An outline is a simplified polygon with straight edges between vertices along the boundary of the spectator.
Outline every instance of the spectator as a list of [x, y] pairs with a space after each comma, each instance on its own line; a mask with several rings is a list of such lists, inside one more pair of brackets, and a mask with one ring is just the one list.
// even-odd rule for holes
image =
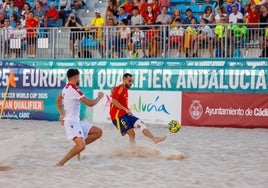
[[13, 37], [11, 38], [20, 40], [19, 45], [20, 43], [20, 47], [16, 49], [15, 50], [16, 58], [22, 58], [23, 56], [22, 49], [24, 42], [24, 41], [26, 38], [26, 31], [22, 26], [20, 21], [18, 21], [17, 20], [16, 27], [13, 33]]
[[195, 39], [198, 33], [197, 34], [197, 29], [195, 27], [197, 23], [196, 19], [194, 18], [191, 19], [191, 23], [190, 25], [186, 27], [185, 32], [184, 49], [185, 47], [184, 51], [186, 52], [186, 57], [192, 57], [193, 55], [193, 51]]
[[216, 23], [220, 23], [221, 21], [221, 19], [222, 21], [224, 16], [225, 20], [229, 20], [228, 16], [225, 12], [224, 14], [224, 7], [219, 7], [217, 12], [218, 12], [215, 16], [215, 21]]
[[244, 16], [245, 23], [248, 23], [249, 32], [250, 42], [249, 44], [252, 45], [258, 45], [259, 43], [259, 36], [258, 31], [260, 19], [260, 14], [258, 10], [257, 12], [256, 5], [254, 2], [251, 2], [249, 8]]
[[31, 11], [28, 13], [28, 17], [26, 19], [25, 24], [26, 32], [26, 36], [28, 48], [28, 57], [30, 58], [34, 58], [35, 56], [36, 43], [37, 37], [37, 28], [39, 27], [39, 23], [37, 18], [34, 17], [34, 15], [33, 11]]
[[171, 20], [170, 14], [169, 16], [167, 13], [167, 7], [162, 7], [161, 10], [161, 14], [157, 16], [156, 22], [158, 22], [162, 24], [170, 24]]
[[2, 31], [3, 35], [0, 37], [3, 39], [4, 43], [4, 57], [6, 58], [10, 57], [10, 39], [13, 34], [14, 28], [13, 29], [10, 25], [10, 22], [8, 18], [5, 18], [4, 22], [3, 33]]
[[2, 0], [0, 0], [0, 12], [4, 11], [3, 10], [4, 4]]
[[26, 0], [15, 0], [14, 2], [14, 6], [18, 8], [19, 10], [19, 12], [21, 12], [26, 2]]
[[148, 6], [147, 9], [147, 11], [144, 18], [145, 19], [145, 23], [148, 25], [154, 24], [156, 21], [157, 16], [154, 12], [151, 6]]
[[188, 25], [192, 23], [191, 20], [194, 19], [195, 19], [196, 22], [197, 20], [198, 19], [194, 17], [191, 9], [189, 7], [186, 11], [186, 16], [183, 21], [183, 24], [187, 24]]
[[132, 11], [133, 5], [131, 0], [125, 0], [125, 1], [121, 7], [124, 7], [125, 8], [125, 12], [129, 14], [130, 16], [132, 13]]
[[148, 0], [148, 6], [151, 6], [154, 12], [157, 16], [161, 13], [161, 8], [163, 7], [160, 7], [157, 1], [158, 0], [152, 0], [152, 2], [149, 2]]
[[193, 57], [199, 57], [198, 51], [199, 49], [200, 44], [204, 43], [202, 42], [208, 43], [208, 47], [210, 55], [210, 57], [213, 57], [213, 41], [215, 37], [214, 33], [210, 26], [207, 24], [209, 23], [207, 19], [202, 18], [201, 20], [199, 29], [198, 29], [200, 33], [196, 36], [194, 46], [194, 50]]
[[35, 5], [35, 7], [33, 11], [34, 15], [34, 17], [38, 19], [40, 27], [44, 27], [44, 21], [46, 13], [44, 9], [42, 7], [42, 3], [41, 1], [37, 1]]
[[215, 26], [214, 31], [216, 42], [215, 41], [216, 49], [216, 57], [225, 57], [225, 42], [227, 27], [225, 24], [228, 23], [228, 20], [226, 16], [222, 15], [217, 23], [216, 28]]
[[106, 22], [106, 25], [108, 25], [109, 19], [113, 19], [113, 25], [117, 25], [118, 23], [118, 19], [115, 15], [113, 10], [111, 9], [107, 9], [106, 12], [106, 20], [105, 18]]
[[117, 28], [113, 26], [115, 26], [116, 25], [113, 18], [108, 18], [108, 21], [107, 26], [110, 26], [108, 27], [107, 28], [107, 32], [108, 36], [107, 34], [106, 39], [108, 50], [107, 48], [108, 52], [107, 53], [109, 58], [114, 57], [114, 53], [115, 53], [114, 51], [116, 43], [117, 37]]
[[231, 23], [236, 24], [238, 19], [242, 19], [243, 21], [243, 16], [241, 12], [239, 12], [236, 5], [233, 5], [232, 8], [233, 12], [229, 15], [229, 23]]
[[142, 17], [145, 18], [147, 10], [147, 0], [141, 0], [138, 7], [139, 7], [139, 12]]
[[131, 29], [128, 27], [127, 26], [128, 21], [125, 19], [121, 20], [123, 21], [119, 21], [119, 25], [121, 26], [118, 31], [117, 34], [117, 40], [115, 46], [115, 52], [117, 53], [117, 57], [123, 57], [124, 55], [122, 51], [121, 51], [125, 46], [129, 51], [130, 47], [130, 41]]
[[262, 42], [260, 44], [260, 48], [263, 49], [263, 46], [268, 46], [266, 37], [265, 32], [266, 28], [268, 28], [268, 10], [267, 6], [263, 5], [261, 5], [260, 10], [260, 31], [259, 36], [260, 34], [260, 39]]
[[181, 53], [183, 45], [185, 30], [182, 25], [182, 20], [178, 18], [175, 21], [176, 24], [174, 26], [170, 31], [169, 33], [169, 37], [171, 48], [176, 48], [177, 50], [177, 52], [176, 57], [180, 57], [181, 55]]
[[59, 21], [58, 23], [59, 14], [58, 10], [56, 8], [54, 3], [51, 3], [50, 6], [50, 8], [46, 13], [44, 21], [44, 26], [47, 27], [59, 27]]
[[[205, 0], [204, 4], [203, 2], [202, 5], [202, 11], [205, 11], [206, 7], [211, 7], [212, 9], [213, 5], [213, 2], [210, 0]], [[213, 11], [213, 13], [214, 13], [214, 12]]]
[[140, 14], [139, 16], [139, 12], [138, 7], [133, 7], [131, 19], [131, 25], [144, 25], [144, 19]]
[[181, 10], [180, 10], [176, 8], [175, 10], [174, 8], [173, 15], [173, 16], [171, 20], [171, 25], [176, 25], [177, 27], [178, 22], [177, 24], [177, 20], [180, 20], [182, 23], [183, 18]]
[[113, 12], [114, 15], [117, 15], [118, 9], [118, 5], [116, 0], [108, 0], [107, 2], [108, 4], [106, 8], [106, 14], [108, 10]]
[[201, 19], [204, 19], [208, 20], [208, 24], [214, 24], [215, 22], [215, 16], [212, 10], [212, 7], [211, 6], [207, 6], [205, 9], [204, 13], [201, 17]]
[[163, 6], [168, 7], [170, 6], [170, 0], [159, 0], [158, 3], [158, 5], [161, 7], [165, 7]]
[[237, 24], [232, 25], [231, 28], [231, 37], [232, 35], [231, 41], [232, 43], [231, 48], [231, 52], [233, 52], [234, 48], [242, 47], [246, 44], [248, 33], [248, 29], [243, 23], [243, 19], [238, 19], [237, 22]]
[[224, 9], [223, 13], [224, 11], [225, 13], [225, 8], [223, 7], [227, 7], [226, 6], [224, 2], [224, 0], [217, 0], [213, 3], [212, 8], [215, 16], [216, 15], [218, 14], [218, 10], [220, 9]]
[[83, 26], [81, 21], [79, 17], [75, 16], [75, 14], [71, 13], [67, 19], [66, 24], [65, 22], [65, 27], [71, 27], [71, 31], [70, 35], [69, 46], [72, 53], [72, 58], [75, 58], [75, 49], [74, 45], [76, 41], [77, 42], [78, 48], [78, 57], [80, 57], [82, 56], [81, 45], [81, 40], [83, 37], [82, 30], [81, 30]]
[[16, 7], [15, 6], [13, 1], [10, 1], [10, 2], [7, 7], [6, 9], [6, 13], [9, 18], [9, 20], [14, 12], [16, 14], [19, 15], [19, 9]]
[[15, 29], [16, 28], [16, 24], [18, 20], [19, 22], [19, 16], [15, 13], [13, 13], [10, 18], [10, 26]]
[[137, 7], [139, 11], [140, 0], [133, 0], [133, 7]]
[[21, 12], [21, 16], [23, 16], [26, 12], [28, 14], [31, 9], [30, 5], [27, 3], [25, 3]]
[[105, 21], [104, 17], [101, 16], [101, 14], [100, 10], [97, 9], [93, 12], [95, 12], [95, 17], [91, 20], [91, 24], [94, 28], [95, 26], [96, 33], [97, 35], [96, 36], [97, 40], [102, 41], [103, 29], [101, 28], [105, 25]]
[[160, 56], [159, 47], [160, 46], [159, 41], [158, 39], [160, 35], [159, 26], [154, 24], [155, 25], [151, 25], [147, 31], [145, 35], [146, 37], [146, 41], [148, 48], [148, 54], [149, 58], [155, 58]]
[[4, 27], [5, 15], [3, 12], [0, 12], [0, 28], [3, 28]]
[[61, 1], [60, 7], [59, 18], [62, 19], [62, 23], [66, 23], [67, 18], [69, 18], [69, 16], [72, 12], [71, 4], [72, 0], [61, 0], [60, 3]]
[[137, 47], [141, 47], [142, 49], [143, 54], [143, 58], [145, 58], [146, 57], [145, 48], [144, 42], [145, 36], [144, 32], [141, 30], [139, 29], [141, 28], [140, 25], [136, 25], [134, 32], [132, 34], [131, 40], [130, 53], [130, 57], [136, 58], [137, 56], [138, 58], [138, 53], [136, 49]]
[[131, 24], [131, 17], [129, 13], [126, 13], [125, 8], [126, 7], [121, 6], [119, 9], [118, 20], [120, 23], [123, 19], [127, 20], [128, 23], [126, 24], [129, 25]]
[[226, 9], [227, 14], [230, 15], [231, 13], [235, 13], [234, 12], [233, 6], [236, 6], [236, 10], [241, 13], [242, 13], [242, 8], [243, 8], [241, 4], [236, 0], [230, 0], [230, 2], [231, 3], [227, 4]]

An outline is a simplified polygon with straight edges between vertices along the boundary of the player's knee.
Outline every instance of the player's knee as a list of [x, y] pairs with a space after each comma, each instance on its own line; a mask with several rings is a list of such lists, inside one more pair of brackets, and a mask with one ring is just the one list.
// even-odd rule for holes
[[147, 127], [144, 123], [143, 121], [139, 120], [138, 119], [135, 123], [134, 127], [137, 127], [141, 129], [142, 132], [144, 129], [147, 129]]
[[127, 131], [128, 135], [131, 137], [135, 137], [135, 133], [134, 129], [131, 129]]

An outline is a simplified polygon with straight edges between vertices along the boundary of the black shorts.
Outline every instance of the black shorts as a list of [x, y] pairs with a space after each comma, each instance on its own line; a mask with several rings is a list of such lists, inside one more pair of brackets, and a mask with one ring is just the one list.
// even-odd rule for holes
[[76, 40], [82, 40], [83, 36], [83, 33], [81, 32], [74, 32], [70, 34], [70, 41], [71, 39], [74, 43]]
[[27, 43], [28, 45], [33, 44], [35, 45], [36, 44], [36, 40], [38, 40], [34, 37], [32, 38], [27, 38]]

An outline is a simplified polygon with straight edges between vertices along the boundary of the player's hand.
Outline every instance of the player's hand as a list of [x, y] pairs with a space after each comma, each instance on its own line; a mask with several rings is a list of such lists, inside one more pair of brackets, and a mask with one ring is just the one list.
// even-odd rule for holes
[[131, 116], [133, 115], [131, 111], [129, 110], [130, 109], [126, 110], [126, 113]]
[[103, 92], [98, 92], [98, 96], [100, 99], [103, 98], [104, 94]]

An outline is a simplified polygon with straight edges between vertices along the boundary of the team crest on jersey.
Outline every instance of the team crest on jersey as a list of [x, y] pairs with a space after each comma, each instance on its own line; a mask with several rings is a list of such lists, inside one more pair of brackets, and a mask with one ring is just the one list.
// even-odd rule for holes
[[198, 120], [201, 116], [203, 112], [203, 108], [202, 105], [201, 105], [199, 100], [193, 100], [191, 106], [190, 104], [189, 112], [191, 116], [194, 120]]

